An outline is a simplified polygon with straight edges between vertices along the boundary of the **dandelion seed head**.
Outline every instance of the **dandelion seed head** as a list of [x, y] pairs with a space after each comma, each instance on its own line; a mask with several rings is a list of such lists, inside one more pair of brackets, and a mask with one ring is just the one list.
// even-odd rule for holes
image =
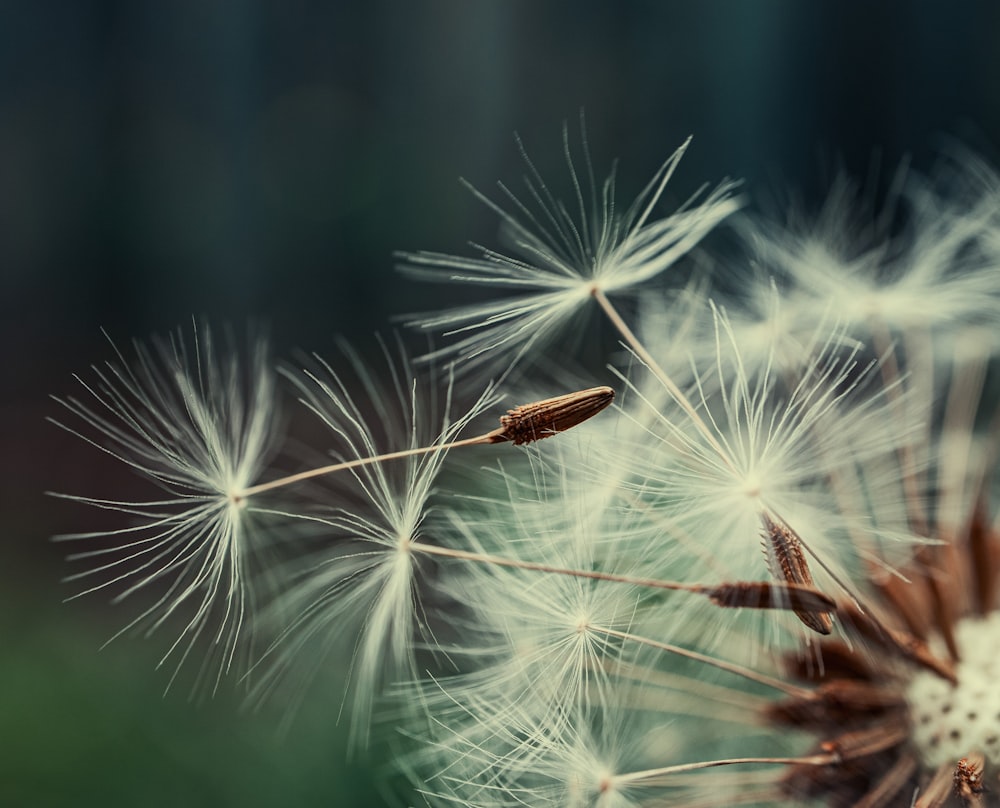
[[[345, 380], [322, 360], [287, 375], [331, 435], [328, 462], [301, 473], [260, 482], [274, 426], [271, 377], [217, 355], [204, 331], [193, 353], [179, 341], [97, 371], [88, 402], [61, 402], [86, 425], [75, 431], [167, 492], [144, 503], [74, 498], [128, 516], [135, 525], [105, 534], [116, 546], [78, 554], [77, 560], [99, 559], [92, 590], [166, 587], [165, 595], [130, 625], [154, 630], [175, 619], [188, 620], [170, 653], [185, 658], [203, 633], [231, 664], [253, 608], [263, 519], [293, 520], [316, 528], [315, 542], [287, 561], [290, 578], [268, 612], [277, 637], [254, 669], [256, 695], [305, 685], [331, 653], [349, 667], [344, 703], [354, 745], [365, 744], [376, 704], [391, 696], [393, 725], [416, 743], [397, 760], [431, 806], [625, 808], [803, 803], [885, 805], [920, 800], [947, 807], [980, 794], [1000, 765], [999, 663], [1000, 521], [995, 512], [996, 417], [983, 403], [994, 398], [1000, 312], [1000, 179], [967, 157], [949, 182], [900, 171], [880, 203], [841, 176], [815, 216], [793, 209], [783, 223], [744, 217], [744, 232], [756, 253], [722, 284], [710, 258], [671, 290], [667, 274], [741, 205], [732, 182], [703, 189], [666, 216], [656, 211], [687, 143], [668, 158], [629, 207], [617, 206], [616, 172], [596, 181], [584, 134], [582, 160], [563, 137], [570, 194], [552, 191], [524, 151], [525, 186], [474, 195], [500, 217], [502, 246], [465, 257], [423, 252], [403, 255], [407, 272], [426, 279], [476, 285], [494, 298], [421, 318], [417, 326], [446, 334], [451, 342], [427, 357], [507, 377], [523, 360], [558, 361], [540, 349], [593, 308], [618, 332], [624, 350], [609, 357], [621, 388], [595, 387], [510, 408], [493, 431], [457, 440], [465, 425], [498, 402], [492, 386], [462, 415], [452, 420], [453, 370], [441, 405], [404, 362], [383, 386], [350, 350], [357, 378]], [[453, 447], [488, 446], [506, 454], [497, 466], [442, 492], [444, 462]], [[272, 507], [266, 492], [309, 480], [289, 507]], [[598, 427], [544, 443], [609, 406]]]
[[870, 198], [845, 176], [836, 180], [819, 212], [810, 218], [797, 210], [783, 227], [757, 221], [747, 229], [760, 265], [777, 274], [787, 286], [801, 325], [807, 328], [815, 318], [832, 309], [855, 336], [862, 337], [884, 328], [894, 334], [909, 330], [933, 329], [938, 337], [974, 323], [995, 322], [1000, 311], [1000, 274], [990, 246], [996, 233], [995, 208], [988, 201], [996, 191], [981, 187], [964, 194], [945, 193], [915, 174], [900, 171], [881, 210], [875, 208]]
[[984, 618], [966, 617], [956, 624], [955, 633], [960, 659], [955, 668], [957, 684], [953, 685], [929, 672], [922, 671], [915, 674], [906, 687], [906, 699], [909, 706], [913, 742], [924, 764], [933, 769], [949, 761], [954, 763], [973, 751], [981, 752], [992, 766], [1000, 766], [1000, 691], [996, 686], [1000, 665], [997, 650], [1000, 646], [1000, 612], [995, 611]]

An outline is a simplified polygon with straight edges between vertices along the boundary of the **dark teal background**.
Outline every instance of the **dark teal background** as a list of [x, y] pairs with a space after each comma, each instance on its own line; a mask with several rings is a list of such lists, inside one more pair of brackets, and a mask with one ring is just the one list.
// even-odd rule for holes
[[68, 569], [49, 535], [98, 526], [98, 514], [42, 497], [44, 489], [118, 492], [121, 472], [43, 420], [57, 411], [46, 395], [72, 391], [71, 373], [109, 356], [100, 327], [122, 341], [168, 330], [199, 316], [211, 323], [266, 323], [279, 356], [299, 347], [329, 354], [339, 333], [362, 345], [395, 314], [442, 307], [459, 299], [459, 291], [414, 284], [394, 274], [393, 249], [465, 250], [466, 241], [492, 242], [496, 221], [455, 182], [460, 174], [485, 190], [499, 177], [516, 183], [522, 169], [511, 135], [517, 129], [543, 173], [563, 188], [559, 129], [585, 108], [592, 152], [599, 171], [620, 157], [620, 187], [626, 200], [688, 134], [696, 137], [672, 185], [675, 201], [725, 176], [744, 177], [751, 196], [791, 182], [814, 201], [837, 163], [864, 177], [877, 156], [890, 171], [906, 153], [924, 167], [949, 135], [994, 158], [1000, 137], [1000, 6], [989, 2], [740, 0], [629, 2], [509, 0], [219, 2], [215, 0], [34, 2], [0, 4], [0, 510], [4, 529], [0, 550], [0, 803], [19, 805], [378, 805], [371, 766], [344, 764], [343, 731], [333, 721], [337, 698], [310, 706], [285, 738], [277, 737], [273, 713], [246, 714], [232, 691], [204, 704], [188, 704], [184, 688], [161, 697], [167, 676], [153, 669], [163, 640], [124, 640], [97, 651], [130, 609], [109, 607], [103, 595], [61, 606], [72, 586], [58, 584]]

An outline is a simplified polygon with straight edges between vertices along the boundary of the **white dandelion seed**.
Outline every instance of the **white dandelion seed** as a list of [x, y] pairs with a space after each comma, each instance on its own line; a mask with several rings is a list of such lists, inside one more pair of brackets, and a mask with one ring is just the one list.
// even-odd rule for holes
[[401, 253], [407, 273], [426, 280], [475, 284], [511, 295], [491, 302], [472, 305], [416, 320], [417, 326], [458, 336], [457, 342], [427, 357], [458, 356], [475, 366], [500, 359], [508, 370], [570, 322], [593, 297], [604, 302], [607, 296], [633, 290], [663, 273], [697, 245], [710, 230], [737, 209], [740, 203], [732, 194], [736, 184], [725, 181], [699, 201], [701, 190], [671, 215], [653, 219], [654, 209], [685, 150], [687, 141], [664, 163], [632, 204], [622, 212], [616, 207], [616, 175], [614, 170], [598, 189], [584, 137], [584, 177], [579, 176], [570, 148], [568, 130], [564, 127], [564, 152], [575, 197], [569, 205], [556, 198], [521, 147], [527, 170], [525, 199], [500, 183], [508, 208], [473, 190], [474, 195], [501, 216], [506, 240], [512, 245], [510, 254], [483, 247], [480, 259], [427, 252]]
[[851, 181], [841, 176], [831, 189], [820, 211], [812, 218], [794, 211], [784, 226], [757, 219], [750, 225], [748, 237], [759, 263], [767, 271], [777, 273], [790, 287], [787, 294], [802, 325], [807, 331], [816, 318], [832, 310], [853, 336], [864, 338], [874, 334], [888, 348], [888, 335], [901, 332], [944, 331], [977, 323], [995, 322], [1000, 311], [1000, 277], [995, 256], [990, 256], [989, 241], [998, 221], [989, 191], [980, 189], [977, 196], [943, 196], [927, 183], [901, 168], [882, 210], [876, 213]]
[[[520, 710], [518, 703], [508, 703], [505, 721], [488, 729], [476, 725], [476, 713], [469, 711], [464, 722], [449, 715], [446, 720], [435, 721], [424, 759], [418, 762], [428, 771], [418, 785], [429, 806], [573, 806], [577, 808], [651, 808], [661, 806], [771, 805], [782, 798], [780, 775], [788, 764], [815, 765], [832, 760], [830, 755], [796, 756], [789, 750], [797, 744], [781, 737], [755, 738], [751, 705], [768, 703], [763, 699], [732, 687], [706, 686], [692, 676], [690, 690], [671, 693], [648, 680], [645, 689], [619, 690], [607, 703], [572, 709], [558, 726], [539, 721], [532, 712]], [[717, 736], [711, 748], [733, 750], [731, 757], [698, 758], [704, 742], [706, 724], [721, 733], [726, 722], [721, 704], [709, 705], [714, 713], [701, 715], [697, 721], [681, 719], [670, 709], [671, 696], [703, 701], [709, 692], [729, 700], [729, 708], [739, 711], [745, 724], [728, 722], [727, 731], [739, 733], [727, 741]], [[461, 701], [456, 698], [456, 712], [461, 710]]]
[[147, 636], [175, 618], [181, 631], [159, 664], [177, 656], [174, 677], [204, 632], [221, 662], [214, 681], [231, 666], [255, 605], [252, 557], [256, 550], [249, 524], [256, 514], [240, 493], [258, 478], [277, 436], [274, 382], [264, 345], [255, 341], [243, 368], [229, 346], [216, 346], [208, 328], [195, 329], [190, 346], [179, 333], [151, 348], [137, 342], [132, 365], [118, 351], [118, 361], [94, 368], [94, 382], [77, 377], [90, 398], [55, 398], [85, 426], [51, 420], [126, 465], [160, 489], [160, 496], [147, 500], [121, 500], [62, 494], [58, 496], [126, 515], [133, 524], [119, 529], [58, 536], [57, 540], [100, 545], [69, 556], [91, 566], [66, 580], [92, 582], [80, 595], [106, 589], [120, 590], [114, 599], [116, 603], [148, 590], [153, 601], [119, 633], [141, 628]]
[[[359, 357], [348, 351], [365, 396], [353, 396], [348, 384], [320, 359], [315, 369], [292, 375], [305, 403], [337, 437], [339, 462], [252, 487], [248, 494], [309, 480], [327, 480], [336, 472], [350, 472], [355, 489], [352, 495], [339, 473], [332, 503], [300, 515], [327, 530], [326, 547], [308, 559], [300, 581], [281, 597], [274, 612], [291, 615], [291, 622], [269, 653], [271, 669], [258, 687], [264, 696], [289, 672], [303, 685], [328, 653], [347, 637], [357, 636], [351, 665], [352, 735], [354, 742], [365, 741], [372, 704], [387, 682], [415, 677], [416, 645], [437, 648], [421, 594], [435, 587], [434, 558], [456, 557], [456, 552], [438, 543], [443, 533], [434, 526], [435, 484], [449, 451], [459, 447], [504, 443], [520, 445], [553, 436], [601, 412], [614, 398], [610, 388], [593, 388], [508, 409], [497, 429], [469, 438], [458, 437], [472, 421], [500, 400], [491, 385], [464, 414], [452, 421], [452, 387], [450, 378], [436, 435], [429, 429], [427, 409], [434, 409], [435, 390], [414, 380], [408, 389], [403, 382], [413, 374], [407, 362], [397, 370], [390, 361], [392, 385], [384, 389], [370, 376]], [[378, 451], [385, 441], [397, 449], [386, 453]], [[468, 558], [464, 560], [493, 563], [487, 559]]]
[[[336, 437], [338, 463], [320, 470], [319, 481], [329, 478], [329, 469], [349, 471], [354, 493], [338, 473], [332, 499], [340, 505], [318, 505], [302, 516], [322, 526], [328, 535], [326, 548], [305, 559], [302, 573], [277, 602], [275, 613], [291, 619], [264, 659], [269, 667], [256, 687], [259, 698], [291, 680], [299, 698], [330, 652], [354, 641], [350, 694], [353, 744], [366, 743], [372, 704], [386, 683], [415, 674], [415, 641], [434, 642], [421, 604], [420, 591], [430, 585], [429, 564], [419, 552], [438, 476], [450, 447], [467, 443], [456, 438], [469, 423], [499, 400], [490, 387], [468, 411], [452, 421], [450, 383], [439, 426], [430, 428], [425, 408], [437, 396], [414, 380], [408, 390], [404, 380], [412, 375], [406, 362], [398, 369], [390, 362], [392, 385], [383, 389], [370, 375], [359, 358], [349, 352], [364, 396], [351, 395], [351, 385], [318, 358], [316, 369], [292, 375], [305, 403]], [[397, 451], [383, 453], [387, 441]], [[471, 442], [488, 443], [480, 437]]]
[[[606, 524], [593, 522], [583, 509], [574, 512], [557, 499], [526, 497], [510, 479], [511, 498], [491, 503], [486, 514], [452, 514], [452, 527], [458, 535], [448, 544], [464, 546], [494, 563], [468, 564], [452, 573], [450, 587], [468, 611], [461, 645], [448, 653], [459, 667], [465, 659], [475, 661], [472, 673], [447, 680], [450, 694], [460, 690], [501, 723], [504, 719], [496, 705], [515, 702], [523, 712], [549, 716], [554, 725], [567, 708], [590, 699], [601, 701], [607, 666], [613, 665], [622, 644], [619, 634], [629, 629], [639, 602], [648, 594], [639, 584], [612, 580], [613, 576], [628, 578], [634, 560], [624, 556], [616, 565], [614, 542], [602, 532]], [[622, 523], [616, 537], [626, 541], [628, 528]]]
[[[806, 354], [811, 357], [798, 378], [782, 378], [771, 361], [751, 375], [742, 360], [742, 349], [725, 313], [714, 308], [716, 359], [710, 366], [696, 369], [691, 394], [664, 407], [661, 398], [650, 399], [634, 384], [629, 385], [638, 409], [625, 412], [645, 433], [633, 442], [609, 450], [622, 456], [612, 467], [631, 463], [633, 478], [625, 484], [655, 523], [662, 525], [663, 565], [671, 565], [674, 577], [690, 574], [702, 580], [709, 569], [729, 579], [754, 580], [766, 568], [779, 580], [789, 580], [779, 544], [764, 540], [766, 567], [760, 557], [761, 536], [777, 524], [804, 543], [804, 562], [811, 567], [815, 561], [837, 580], [856, 567], [860, 551], [857, 542], [846, 540], [849, 528], [872, 548], [878, 540], [868, 526], [843, 514], [829, 481], [861, 465], [891, 456], [916, 438], [920, 422], [897, 418], [872, 364], [859, 362], [856, 349], [844, 351], [841, 331], [821, 327], [813, 334]], [[698, 607], [682, 604], [678, 611], [688, 617], [674, 622], [679, 631], [689, 620], [693, 627], [706, 615]], [[902, 535], [916, 541], [905, 529]]]

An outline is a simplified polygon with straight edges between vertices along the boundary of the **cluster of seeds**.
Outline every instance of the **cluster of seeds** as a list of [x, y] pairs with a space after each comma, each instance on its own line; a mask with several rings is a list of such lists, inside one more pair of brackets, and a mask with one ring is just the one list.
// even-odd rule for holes
[[[501, 218], [508, 245], [470, 258], [425, 252], [403, 254], [404, 271], [426, 280], [471, 282], [494, 297], [413, 320], [453, 340], [422, 359], [446, 369], [447, 384], [403, 361], [384, 388], [348, 349], [358, 380], [349, 383], [323, 359], [285, 373], [304, 405], [329, 429], [330, 447], [312, 464], [281, 456], [277, 381], [259, 345], [242, 365], [200, 329], [191, 348], [179, 336], [97, 369], [84, 398], [59, 400], [81, 425], [66, 427], [153, 482], [158, 492], [146, 501], [70, 496], [126, 520], [108, 533], [61, 537], [102, 543], [72, 557], [90, 564], [87, 591], [155, 592], [129, 627], [151, 634], [189, 613], [169, 651], [180, 667], [204, 645], [222, 664], [201, 668], [214, 687], [249, 656], [258, 698], [296, 687], [321, 667], [324, 654], [351, 659], [348, 697], [355, 741], [366, 742], [375, 705], [390, 701], [392, 724], [412, 737], [417, 750], [398, 761], [429, 806], [475, 808], [766, 805], [815, 799], [831, 806], [987, 805], [1000, 794], [1000, 616], [1000, 538], [990, 478], [997, 456], [991, 373], [1000, 349], [1000, 178], [969, 157], [949, 167], [948, 182], [901, 176], [892, 185], [889, 213], [868, 211], [846, 181], [839, 181], [819, 216], [768, 222], [747, 213], [732, 181], [695, 194], [668, 216], [655, 212], [687, 143], [666, 160], [630, 207], [617, 206], [615, 173], [599, 184], [588, 157], [574, 159], [567, 132], [563, 142], [573, 197], [559, 201], [528, 158], [524, 193], [500, 184], [502, 205], [475, 191]], [[615, 332], [606, 379], [582, 378], [546, 348], [591, 309]], [[727, 282], [680, 268], [706, 235], [730, 219], [749, 251]], [[448, 488], [444, 468], [457, 450], [481, 457]], [[501, 385], [529, 403], [499, 413]], [[453, 401], [474, 402], [455, 418]]]

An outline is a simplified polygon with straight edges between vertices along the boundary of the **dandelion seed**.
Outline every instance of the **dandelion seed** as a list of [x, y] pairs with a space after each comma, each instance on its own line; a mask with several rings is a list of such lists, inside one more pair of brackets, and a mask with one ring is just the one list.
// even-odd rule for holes
[[[986, 245], [996, 228], [995, 207], [990, 206], [991, 190], [977, 187], [970, 198], [941, 196], [926, 184], [900, 170], [883, 211], [875, 213], [850, 180], [841, 176], [831, 189], [819, 215], [810, 221], [799, 213], [782, 227], [755, 220], [749, 236], [761, 265], [790, 281], [796, 316], [805, 327], [832, 308], [855, 336], [871, 335], [873, 326], [887, 328], [893, 333], [924, 330], [946, 332], [954, 328], [995, 319], [1000, 309], [1000, 275]], [[890, 237], [893, 228], [901, 232]]]
[[598, 190], [584, 137], [583, 149], [586, 178], [580, 179], [570, 148], [568, 130], [564, 129], [564, 152], [575, 197], [571, 207], [556, 199], [521, 147], [528, 173], [526, 178], [527, 200], [523, 200], [501, 183], [500, 188], [511, 209], [507, 209], [473, 190], [474, 195], [499, 215], [512, 248], [511, 255], [481, 247], [482, 258], [470, 258], [429, 252], [401, 253], [406, 273], [425, 280], [471, 283], [518, 295], [502, 300], [464, 307], [415, 321], [419, 327], [459, 336], [454, 344], [427, 357], [459, 356], [476, 366], [501, 357], [508, 370], [566, 325], [596, 294], [607, 295], [633, 290], [664, 272], [698, 244], [709, 231], [738, 208], [739, 202], [731, 195], [735, 185], [726, 181], [698, 202], [699, 192], [667, 218], [651, 219], [652, 213], [687, 146], [686, 142], [661, 167], [629, 208], [622, 213], [616, 208], [614, 171]]
[[[616, 578], [615, 573], [629, 574], [633, 561], [624, 555], [617, 565], [610, 556], [612, 543], [600, 535], [601, 525], [590, 522], [584, 513], [565, 511], [554, 497], [532, 495], [528, 488], [510, 476], [504, 478], [509, 497], [493, 501], [478, 520], [454, 513], [448, 546], [465, 545], [481, 558], [498, 562], [467, 564], [452, 570], [451, 587], [459, 601], [467, 604], [466, 625], [470, 626], [461, 646], [449, 649], [449, 655], [458, 665], [463, 660], [479, 660], [471, 673], [448, 680], [447, 690], [452, 699], [460, 692], [466, 704], [476, 703], [478, 720], [504, 721], [496, 706], [517, 704], [517, 710], [535, 714], [540, 723], [558, 723], [565, 711], [585, 698], [601, 699], [602, 665], [617, 657], [621, 644], [610, 632], [628, 628], [643, 588]], [[628, 527], [622, 524], [615, 538], [628, 542]]]
[[[691, 387], [693, 404], [664, 406], [640, 392], [637, 383], [626, 380], [635, 403], [625, 414], [643, 428], [632, 443], [612, 450], [629, 459], [633, 477], [624, 484], [646, 505], [651, 520], [660, 519], [676, 550], [663, 561], [704, 574], [697, 560], [704, 558], [730, 579], [753, 580], [762, 568], [754, 548], [763, 523], [770, 569], [777, 581], [813, 585], [809, 561], [815, 554], [837, 577], [857, 563], [858, 546], [848, 540], [839, 544], [833, 538], [850, 529], [870, 534], [869, 528], [844, 517], [834, 495], [822, 482], [864, 464], [895, 457], [896, 450], [915, 438], [915, 424], [891, 418], [892, 410], [869, 365], [859, 365], [855, 351], [844, 352], [840, 332], [823, 326], [808, 342], [814, 347], [810, 362], [791, 383], [778, 376], [768, 364], [752, 377], [741, 361], [742, 350], [724, 312], [714, 309], [716, 361], [697, 376]], [[829, 619], [816, 613], [798, 615], [805, 625], [823, 634], [830, 632]], [[705, 613], [685, 609], [678, 617], [677, 628], [688, 619], [696, 625]], [[694, 407], [705, 430], [692, 427], [687, 408]], [[737, 553], [741, 539], [747, 549]]]
[[213, 689], [232, 664], [254, 609], [253, 556], [260, 550], [248, 525], [261, 517], [238, 494], [257, 479], [278, 435], [273, 380], [263, 343], [253, 344], [245, 368], [218, 349], [209, 329], [195, 329], [191, 346], [178, 334], [149, 348], [137, 342], [132, 366], [117, 349], [118, 361], [94, 368], [95, 382], [78, 378], [91, 399], [54, 399], [86, 426], [53, 421], [145, 477], [163, 492], [153, 500], [129, 501], [63, 494], [57, 496], [130, 516], [133, 525], [115, 530], [58, 536], [59, 541], [101, 541], [101, 547], [76, 553], [69, 558], [94, 565], [66, 580], [98, 580], [79, 594], [117, 588], [116, 602], [150, 589], [155, 601], [118, 634], [137, 628], [149, 635], [177, 616], [182, 629], [160, 664], [176, 657], [174, 677], [204, 633], [219, 660], [218, 672], [202, 668]]
[[[412, 374], [408, 365], [393, 373], [394, 389], [382, 392], [356, 357], [352, 358], [368, 400], [357, 402], [348, 385], [325, 363], [295, 380], [307, 406], [323, 420], [343, 445], [343, 462], [279, 480], [261, 488], [326, 477], [333, 471], [349, 471], [360, 489], [360, 502], [310, 517], [328, 528], [338, 538], [334, 550], [323, 550], [320, 561], [310, 564], [301, 582], [281, 599], [279, 611], [297, 616], [272, 650], [274, 666], [260, 687], [262, 695], [272, 689], [285, 671], [300, 669], [303, 649], [315, 640], [328, 650], [346, 635], [361, 629], [353, 660], [352, 731], [355, 743], [364, 739], [372, 703], [384, 684], [415, 673], [414, 640], [436, 646], [419, 593], [429, 584], [430, 558], [458, 555], [421, 538], [430, 531], [427, 525], [436, 479], [449, 451], [457, 447], [510, 441], [518, 445], [571, 429], [609, 406], [615, 393], [603, 386], [517, 407], [501, 418], [501, 427], [473, 438], [459, 439], [459, 433], [499, 399], [491, 386], [470, 409], [453, 422], [447, 414], [452, 394], [449, 384], [444, 421], [435, 438], [429, 439], [423, 409], [434, 397], [414, 384], [408, 398], [401, 381]], [[409, 448], [386, 454], [379, 451], [379, 441], [365, 420], [366, 410], [379, 412], [390, 441]], [[394, 400], [406, 406], [403, 412], [389, 412], [387, 402]]]
[[[789, 583], [799, 585], [812, 586], [813, 579], [807, 563], [800, 539], [787, 525], [777, 523], [768, 512], [761, 512], [761, 518], [765, 527], [764, 536], [766, 543], [766, 553], [773, 576]], [[818, 633], [826, 635], [832, 632], [832, 621], [827, 613], [796, 610], [796, 614], [803, 623]]]
[[509, 410], [506, 416], [501, 416], [501, 429], [496, 432], [497, 438], [511, 441], [518, 446], [548, 437], [571, 428], [592, 417], [611, 404], [614, 398], [614, 391], [608, 387], [597, 387], [586, 390], [520, 406]]
[[[332, 470], [347, 470], [356, 488], [353, 495], [338, 481], [333, 508], [318, 508], [304, 515], [328, 531], [328, 546], [306, 559], [300, 579], [282, 595], [273, 613], [294, 616], [282, 631], [261, 665], [263, 672], [255, 691], [261, 699], [283, 682], [300, 699], [327, 655], [347, 639], [356, 637], [351, 668], [351, 738], [354, 745], [366, 743], [372, 703], [387, 682], [415, 672], [414, 638], [434, 642], [419, 599], [424, 577], [415, 549], [426, 527], [434, 485], [449, 450], [467, 424], [498, 401], [491, 387], [458, 419], [450, 417], [450, 384], [438, 433], [433, 436], [423, 405], [434, 401], [434, 393], [414, 383], [407, 391], [403, 379], [413, 376], [404, 359], [402, 370], [392, 370], [392, 387], [382, 390], [357, 357], [349, 352], [366, 397], [362, 400], [351, 394], [349, 385], [326, 363], [317, 359], [317, 368], [293, 377], [305, 404], [322, 420], [339, 442], [342, 462], [306, 475], [322, 482]], [[366, 412], [376, 412], [387, 437], [377, 437], [366, 418]], [[388, 454], [379, 451], [382, 439], [409, 448]], [[492, 442], [483, 436], [477, 442]]]
[[[614, 397], [614, 391], [608, 387], [596, 387], [515, 407], [500, 417], [501, 426], [489, 432], [469, 438], [455, 439], [444, 445], [436, 443], [386, 453], [363, 456], [311, 469], [257, 485], [235, 494], [240, 499], [335, 473], [406, 458], [468, 446], [509, 442], [521, 445], [549, 437], [583, 423], [610, 405]], [[495, 400], [492, 386], [482, 395], [482, 400]]]

